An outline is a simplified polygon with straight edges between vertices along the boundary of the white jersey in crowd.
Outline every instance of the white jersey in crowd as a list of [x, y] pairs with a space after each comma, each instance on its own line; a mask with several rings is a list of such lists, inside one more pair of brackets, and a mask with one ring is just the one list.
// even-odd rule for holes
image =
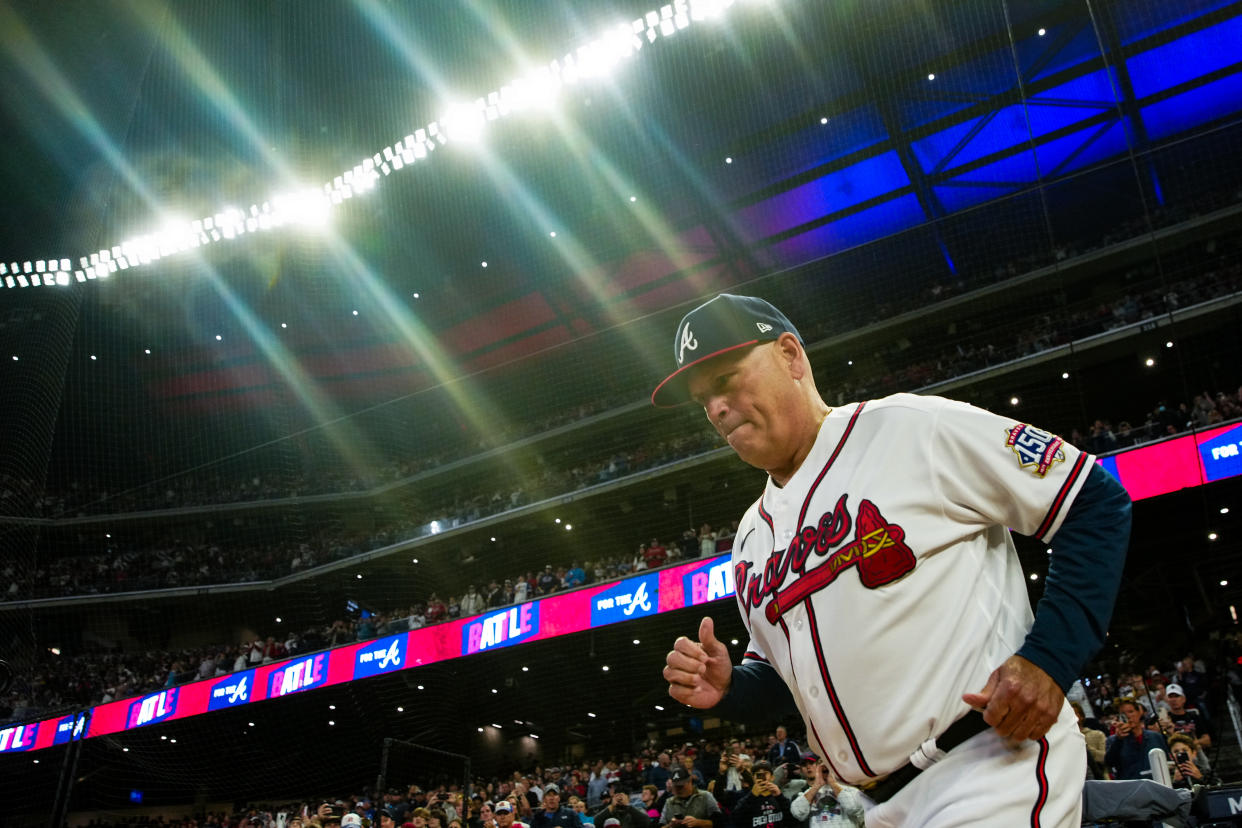
[[788, 684], [805, 721], [812, 747], [842, 780], [856, 784], [902, 767], [923, 741], [939, 735], [967, 710], [961, 694], [982, 690], [991, 672], [1021, 646], [1033, 620], [1026, 585], [1008, 528], [1050, 542], [1090, 470], [1092, 458], [1050, 434], [1020, 422], [944, 398], [903, 395], [833, 409], [825, 419], [810, 455], [783, 488], [769, 480], [760, 499], [748, 509], [738, 530], [733, 559], [738, 600], [752, 639], [745, 658], [767, 660]]

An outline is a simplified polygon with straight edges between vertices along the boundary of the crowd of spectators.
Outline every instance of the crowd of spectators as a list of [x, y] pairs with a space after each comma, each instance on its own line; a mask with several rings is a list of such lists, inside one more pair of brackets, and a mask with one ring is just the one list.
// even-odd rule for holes
[[[238, 806], [231, 812], [202, 812], [190, 817], [150, 817], [94, 823], [99, 828], [391, 828], [585, 828], [752, 828], [756, 812], [774, 828], [803, 828], [811, 824], [834, 828], [865, 825], [861, 792], [835, 779], [830, 768], [782, 726], [763, 734], [729, 733], [661, 746], [651, 741], [628, 753], [545, 767], [531, 755], [521, 768], [472, 779], [468, 788], [442, 774], [424, 774], [424, 778], [390, 787]], [[1230, 640], [1220, 654], [1219, 666], [1189, 654], [1165, 667], [1127, 668], [1080, 678], [1068, 695], [1078, 714], [1087, 754], [1087, 779], [1148, 779], [1147, 746], [1164, 748], [1170, 758], [1172, 785], [1185, 788], [1220, 781], [1212, 760], [1223, 739], [1216, 724], [1227, 692], [1242, 685], [1238, 666], [1239, 642]]]
[[755, 814], [765, 814], [771, 828], [799, 828], [813, 824], [827, 828], [861, 828], [865, 822], [860, 791], [839, 782], [828, 767], [780, 728], [768, 734], [699, 740], [661, 747], [647, 744], [630, 753], [546, 767], [529, 760], [524, 767], [489, 778], [473, 778], [468, 790], [442, 774], [384, 789], [247, 805], [228, 812], [208, 811], [189, 817], [150, 817], [93, 822], [92, 828], [384, 828], [585, 828], [679, 828], [753, 828]]
[[719, 523], [718, 528], [705, 522], [697, 532], [687, 528], [679, 539], [666, 543], [656, 538], [640, 543], [634, 552], [558, 567], [546, 564], [541, 572], [528, 571], [492, 576], [468, 586], [462, 595], [441, 595], [436, 591], [410, 606], [372, 612], [362, 609], [357, 615], [307, 629], [283, 631], [232, 644], [219, 644], [174, 650], [125, 651], [98, 647], [79, 653], [43, 654], [41, 662], [20, 675], [8, 695], [0, 700], [0, 720], [22, 721], [142, 694], [196, 680], [217, 677], [297, 655], [444, 622], [591, 584], [605, 583], [639, 571], [654, 569], [686, 560], [730, 551], [737, 521]]
[[[354, 534], [341, 529], [324, 529], [311, 539], [296, 542], [270, 539], [252, 543], [228, 543], [218, 539], [194, 543], [173, 536], [142, 543], [110, 539], [100, 552], [95, 541], [87, 541], [82, 553], [40, 557], [31, 568], [14, 559], [0, 563], [0, 601], [96, 594], [274, 579], [427, 534], [432, 519], [440, 530], [457, 527], [534, 502], [713, 450], [721, 445], [714, 432], [702, 427], [697, 433], [635, 446], [629, 453], [610, 455], [606, 462], [576, 464], [568, 473], [559, 474], [549, 469], [541, 480], [530, 480], [506, 492], [499, 489], [466, 502], [445, 502], [438, 510], [398, 519], [378, 530]], [[1089, 426], [1075, 427], [1065, 436], [1075, 446], [1099, 455], [1242, 416], [1242, 389], [1203, 391], [1186, 401], [1157, 400], [1147, 412], [1136, 412], [1123, 418], [1099, 417]]]
[[[69, 517], [103, 508], [108, 512], [146, 511], [361, 491], [408, 478], [451, 462], [602, 413], [645, 397], [648, 387], [617, 388], [552, 414], [490, 423], [487, 432], [439, 427], [434, 417], [423, 419], [424, 443], [403, 455], [370, 462], [365, 473], [323, 468], [311, 472], [288, 469], [276, 473], [269, 463], [262, 474], [211, 472], [175, 475], [162, 483], [111, 493], [106, 483], [70, 482], [54, 491], [44, 491], [28, 479], [0, 477], [0, 514], [37, 514], [48, 517]], [[898, 390], [913, 390], [1064, 344], [1090, 335], [1238, 291], [1242, 286], [1242, 273], [1234, 255], [1232, 266], [1196, 273], [1170, 283], [1127, 294], [1114, 303], [1058, 307], [1026, 321], [1013, 341], [972, 341], [967, 337], [929, 357], [922, 349], [899, 349], [892, 356], [890, 368], [870, 378], [854, 378], [840, 388], [845, 397], [862, 399]], [[1192, 204], [1153, 208], [1148, 217], [1127, 220], [1089, 240], [1065, 243], [928, 284], [884, 284], [883, 291], [865, 300], [861, 313], [824, 315], [816, 324], [802, 326], [808, 343], [837, 335], [998, 283], [1191, 219], [1205, 212], [1242, 202], [1242, 191], [1201, 194]], [[1207, 259], [1227, 259], [1215, 246], [1237, 246], [1227, 237], [1207, 244]]]

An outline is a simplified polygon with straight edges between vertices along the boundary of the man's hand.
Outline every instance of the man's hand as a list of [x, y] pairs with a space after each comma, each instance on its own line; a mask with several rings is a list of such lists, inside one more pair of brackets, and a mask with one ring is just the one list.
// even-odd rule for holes
[[1064, 694], [1052, 678], [1034, 663], [1014, 654], [991, 674], [985, 686], [980, 692], [963, 694], [963, 702], [984, 714], [984, 720], [1004, 738], [1018, 741], [1042, 738], [1056, 721], [1064, 701]]
[[683, 636], [675, 641], [673, 650], [667, 654], [663, 677], [669, 684], [669, 696], [684, 704], [701, 709], [711, 708], [720, 702], [728, 691], [732, 674], [732, 665], [727, 649], [714, 635], [714, 621], [709, 617], [703, 617], [699, 630], [699, 641], [695, 642]]

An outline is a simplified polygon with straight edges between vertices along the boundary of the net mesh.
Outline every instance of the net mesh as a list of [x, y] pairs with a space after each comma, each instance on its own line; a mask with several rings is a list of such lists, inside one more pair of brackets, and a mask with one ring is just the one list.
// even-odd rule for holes
[[[763, 476], [735, 459], [694, 410], [655, 411], [647, 398], [669, 368], [668, 339], [682, 313], [722, 289], [762, 296], [785, 310], [803, 332], [819, 386], [832, 405], [906, 390], [942, 394], [1022, 417], [1097, 453], [1239, 416], [1242, 272], [1236, 4], [1199, 2], [1031, 3], [968, 0], [916, 11], [901, 3], [735, 3], [720, 20], [648, 25], [635, 34], [644, 45], [605, 80], [566, 81], [553, 110], [498, 118], [474, 147], [455, 137], [333, 208], [330, 228], [253, 232], [79, 285], [0, 290], [0, 642], [17, 678], [0, 711], [20, 723], [405, 628], [410, 620], [516, 598], [505, 584], [581, 564], [588, 578], [609, 580], [651, 540], [699, 556], [754, 498]], [[3, 238], [21, 274], [29, 237], [66, 250], [102, 250], [134, 231], [326, 181], [443, 111], [509, 81], [526, 55], [560, 56], [611, 21], [647, 20], [648, 7], [624, 2], [598, 13], [542, 2], [430, 11], [369, 4], [329, 11], [289, 6], [265, 17], [241, 4], [133, 9], [124, 28], [88, 8], [71, 24], [34, 6], [5, 10], [94, 102], [114, 155], [86, 147], [87, 164], [58, 174], [67, 217], [38, 228], [37, 181], [5, 171], [31, 207]], [[477, 773], [500, 774], [516, 765], [618, 754], [716, 732], [700, 717], [665, 706], [659, 671], [668, 642], [698, 624], [692, 610], [425, 667], [273, 703], [83, 742], [73, 807], [120, 809], [141, 784], [150, 802], [203, 804], [230, 797], [305, 802], [374, 784], [384, 738], [396, 739], [402, 785], [443, 770], [405, 742], [471, 755]], [[1132, 562], [1194, 536], [1195, 569], [1122, 595], [1113, 637], [1123, 642], [1153, 611], [1180, 630], [1179, 588], [1204, 596], [1191, 610], [1200, 625], [1225, 624], [1230, 597], [1201, 589], [1232, 576], [1229, 534], [1205, 549], [1226, 484], [1176, 496], [1183, 535], [1138, 537]], [[67, 751], [0, 755], [16, 810], [39, 814]], [[74, 153], [40, 126], [16, 130], [17, 147], [41, 158]], [[96, 71], [98, 30], [143, 61]], [[32, 52], [13, 47], [3, 57], [39, 101]], [[44, 124], [28, 101], [3, 93], [13, 123]], [[746, 638], [728, 602], [712, 610], [730, 637]], [[1043, 548], [1021, 549], [1032, 574], [1046, 570]]]

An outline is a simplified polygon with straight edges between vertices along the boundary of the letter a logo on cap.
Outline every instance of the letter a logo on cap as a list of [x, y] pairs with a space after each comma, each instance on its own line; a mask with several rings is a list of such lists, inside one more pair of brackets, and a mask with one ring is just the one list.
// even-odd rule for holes
[[688, 324], [683, 330], [681, 338], [678, 359], [679, 364], [683, 363], [685, 358], [684, 351], [687, 349], [693, 350], [697, 349], [698, 344]]

